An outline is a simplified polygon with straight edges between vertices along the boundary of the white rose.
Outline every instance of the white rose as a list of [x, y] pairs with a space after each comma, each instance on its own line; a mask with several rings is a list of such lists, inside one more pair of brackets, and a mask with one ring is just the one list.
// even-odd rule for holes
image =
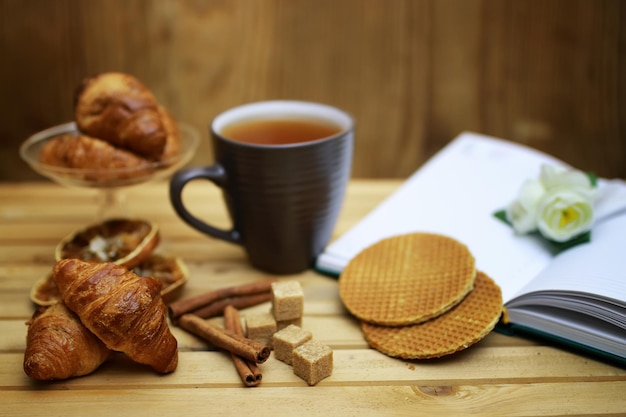
[[559, 187], [565, 187], [569, 189], [574, 189], [589, 196], [593, 196], [594, 192], [594, 187], [588, 175], [581, 171], [548, 165], [544, 165], [541, 167], [540, 180], [545, 189], [548, 190]]
[[539, 203], [537, 218], [537, 227], [543, 236], [554, 241], [561, 242], [567, 241], [581, 234], [590, 230], [594, 220], [593, 205], [590, 195], [580, 191], [579, 187], [573, 187], [569, 188], [564, 186], [562, 187], [554, 187], [547, 191], [541, 199]]
[[522, 186], [516, 199], [507, 207], [506, 212], [507, 219], [512, 225], [516, 232], [522, 234], [528, 233], [536, 230], [538, 204], [545, 191], [541, 182], [537, 180], [527, 180]]

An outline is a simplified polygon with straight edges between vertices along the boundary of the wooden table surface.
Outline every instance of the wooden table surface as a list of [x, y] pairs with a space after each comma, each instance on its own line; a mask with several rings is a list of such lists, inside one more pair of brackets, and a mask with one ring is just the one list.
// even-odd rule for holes
[[[407, 361], [390, 358], [368, 347], [355, 320], [346, 314], [338, 296], [336, 280], [309, 271], [282, 279], [296, 279], [302, 284], [305, 300], [303, 327], [334, 349], [334, 368], [332, 376], [311, 387], [292, 373], [292, 368], [272, 357], [262, 365], [263, 381], [258, 388], [244, 388], [228, 356], [176, 327], [171, 328], [179, 343], [179, 366], [174, 373], [162, 377], [118, 354], [90, 375], [65, 381], [42, 383], [29, 379], [22, 369], [27, 321], [35, 309], [28, 296], [32, 284], [49, 271], [52, 264], [54, 247], [64, 236], [96, 220], [95, 190], [72, 189], [49, 183], [5, 184], [0, 188], [0, 416], [107, 416], [140, 415], [158, 416], [257, 415], [261, 416], [324, 415], [350, 416], [529, 415], [626, 415], [626, 370], [532, 341], [491, 333], [485, 340], [461, 353], [437, 360]], [[180, 255], [189, 266], [191, 275], [181, 297], [263, 278], [264, 274], [250, 268], [238, 247], [206, 237], [191, 229], [176, 217], [168, 201], [166, 183], [153, 183], [126, 189], [128, 215], [148, 219], [160, 225], [162, 240], [159, 251]], [[345, 231], [399, 185], [399, 181], [355, 180], [350, 185], [346, 202], [336, 229], [337, 235]], [[219, 224], [228, 225], [219, 192], [210, 185], [191, 183], [185, 194], [189, 207], [200, 216]], [[268, 303], [251, 308], [266, 311]]]

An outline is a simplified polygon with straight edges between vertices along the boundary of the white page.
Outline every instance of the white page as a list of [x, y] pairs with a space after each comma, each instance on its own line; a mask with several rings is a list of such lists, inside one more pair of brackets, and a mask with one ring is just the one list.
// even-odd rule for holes
[[571, 248], [557, 255], [549, 265], [533, 280], [521, 290], [519, 294], [545, 290], [581, 291], [618, 300], [626, 301], [626, 215], [620, 215], [606, 220], [596, 224], [592, 231], [591, 242]]
[[[554, 158], [529, 148], [487, 136], [470, 133], [463, 133], [438, 153], [404, 183], [397, 191], [384, 201], [355, 226], [330, 245], [318, 259], [317, 264], [318, 269], [339, 272], [348, 261], [365, 248], [385, 237], [412, 232], [431, 232], [444, 234], [455, 238], [468, 246], [476, 259], [477, 268], [489, 275], [501, 286], [505, 302], [512, 298], [526, 283], [540, 272], [551, 260], [552, 256], [544, 241], [534, 236], [516, 236], [511, 228], [493, 216], [494, 212], [503, 208], [514, 199], [523, 182], [529, 178], [539, 176], [541, 164], [565, 165]], [[621, 206], [617, 204], [612, 210]]]

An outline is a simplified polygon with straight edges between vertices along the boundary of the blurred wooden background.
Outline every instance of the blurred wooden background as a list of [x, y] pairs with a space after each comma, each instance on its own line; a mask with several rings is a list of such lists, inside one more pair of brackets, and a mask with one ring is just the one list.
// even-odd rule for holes
[[147, 0], [0, 0], [0, 181], [39, 179], [18, 157], [18, 146], [27, 136], [39, 130], [71, 119], [73, 90], [83, 77], [104, 71], [124, 71], [139, 77], [178, 118], [200, 127], [205, 140], [193, 164], [211, 163], [207, 126], [216, 114], [234, 105], [257, 100], [281, 98], [312, 100], [336, 105], [352, 113], [358, 122], [353, 177], [405, 177], [461, 131], [469, 130], [506, 138], [542, 149], [582, 169], [592, 170], [602, 176], [626, 178], [626, 2], [618, 0]]

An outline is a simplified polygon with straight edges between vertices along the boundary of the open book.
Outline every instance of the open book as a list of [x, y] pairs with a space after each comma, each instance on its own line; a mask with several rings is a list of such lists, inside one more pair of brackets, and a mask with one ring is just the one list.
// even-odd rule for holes
[[363, 249], [385, 237], [412, 232], [432, 232], [448, 235], [467, 245], [476, 260], [476, 267], [494, 279], [501, 288], [510, 324], [499, 328], [543, 336], [626, 365], [626, 183], [620, 180], [598, 180], [599, 198], [595, 206], [596, 218], [589, 243], [576, 246], [557, 254], [547, 241], [535, 235], [516, 235], [513, 229], [494, 216], [494, 212], [504, 208], [513, 200], [524, 181], [538, 176], [542, 164], [568, 166], [557, 159], [522, 145], [482, 135], [467, 132], [458, 136], [405, 181], [402, 186], [351, 229], [329, 245], [316, 261], [315, 270], [330, 275], [338, 276], [345, 265]]

